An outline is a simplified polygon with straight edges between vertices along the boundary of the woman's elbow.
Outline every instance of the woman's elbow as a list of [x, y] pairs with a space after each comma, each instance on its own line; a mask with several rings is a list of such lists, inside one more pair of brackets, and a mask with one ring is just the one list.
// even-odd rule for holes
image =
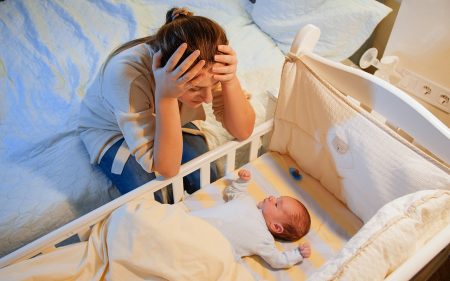
[[162, 165], [158, 166], [155, 166], [154, 168], [155, 172], [156, 172], [161, 175], [165, 178], [170, 178], [175, 176], [178, 174], [180, 167], [180, 165]]
[[253, 127], [252, 127], [245, 130], [241, 130], [238, 132], [236, 132], [234, 136], [238, 141], [242, 141], [247, 139], [252, 135], [253, 131]]

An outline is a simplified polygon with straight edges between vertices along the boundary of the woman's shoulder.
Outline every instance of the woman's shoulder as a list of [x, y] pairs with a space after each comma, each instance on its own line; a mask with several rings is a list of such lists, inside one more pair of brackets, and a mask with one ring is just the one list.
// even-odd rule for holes
[[152, 61], [152, 54], [153, 52], [150, 47], [146, 44], [142, 43], [124, 50], [112, 57], [107, 64], [105, 68], [105, 75], [109, 76], [113, 79], [120, 77], [135, 78], [141, 75], [147, 76], [151, 73]]

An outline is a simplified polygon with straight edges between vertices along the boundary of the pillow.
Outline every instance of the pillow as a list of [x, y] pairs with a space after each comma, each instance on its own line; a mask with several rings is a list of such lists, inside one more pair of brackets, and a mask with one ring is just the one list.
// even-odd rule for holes
[[341, 61], [352, 55], [370, 36], [377, 25], [392, 9], [374, 0], [257, 0], [252, 9], [248, 9], [254, 22], [277, 43], [280, 49], [285, 53], [289, 52], [291, 44], [296, 34], [301, 28], [307, 24], [313, 24], [321, 29], [321, 36], [318, 43], [315, 48], [314, 52], [324, 57], [337, 61]]
[[338, 254], [322, 266], [319, 271], [312, 275], [308, 280], [382, 280], [418, 250], [431, 238], [450, 223], [450, 191], [442, 190], [423, 190], [399, 198], [392, 201], [384, 206], [355, 234]]

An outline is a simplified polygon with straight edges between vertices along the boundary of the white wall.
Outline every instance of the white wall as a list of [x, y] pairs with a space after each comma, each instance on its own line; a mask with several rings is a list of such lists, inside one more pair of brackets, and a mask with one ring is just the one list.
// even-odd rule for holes
[[376, 47], [379, 52], [379, 56], [383, 55], [386, 45], [390, 35], [398, 13], [400, 7], [401, 1], [399, 0], [385, 0], [380, 2], [384, 3], [383, 4], [391, 8], [392, 12], [387, 15], [380, 23], [377, 27], [374, 32], [374, 36], [373, 45], [368, 47]]
[[394, 54], [401, 58], [401, 65], [412, 70], [426, 77], [432, 78], [436, 82], [450, 89], [450, 0], [408, 0], [402, 2], [392, 31], [387, 44], [384, 55]]
[[[405, 0], [402, 1], [384, 52], [384, 56], [389, 55], [395, 55], [400, 58], [399, 67], [408, 69], [442, 86], [450, 91], [450, 0]], [[450, 126], [450, 114], [444, 112], [426, 103], [422, 103], [448, 126]]]

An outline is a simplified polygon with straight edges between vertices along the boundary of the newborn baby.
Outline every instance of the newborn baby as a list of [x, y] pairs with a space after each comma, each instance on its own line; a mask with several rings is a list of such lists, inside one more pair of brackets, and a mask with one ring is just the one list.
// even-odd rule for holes
[[251, 178], [250, 171], [242, 169], [238, 172], [239, 178], [231, 183], [224, 191], [227, 203], [210, 208], [192, 211], [191, 214], [207, 221], [218, 229], [230, 242], [237, 258], [253, 255], [260, 255], [272, 268], [288, 268], [310, 256], [311, 250], [308, 243], [301, 244], [298, 248], [282, 252], [275, 247], [275, 238], [290, 241], [296, 241], [308, 233], [311, 222], [309, 213], [303, 204], [295, 198], [287, 196], [276, 197], [270, 196], [257, 204], [247, 192], [248, 183]]

